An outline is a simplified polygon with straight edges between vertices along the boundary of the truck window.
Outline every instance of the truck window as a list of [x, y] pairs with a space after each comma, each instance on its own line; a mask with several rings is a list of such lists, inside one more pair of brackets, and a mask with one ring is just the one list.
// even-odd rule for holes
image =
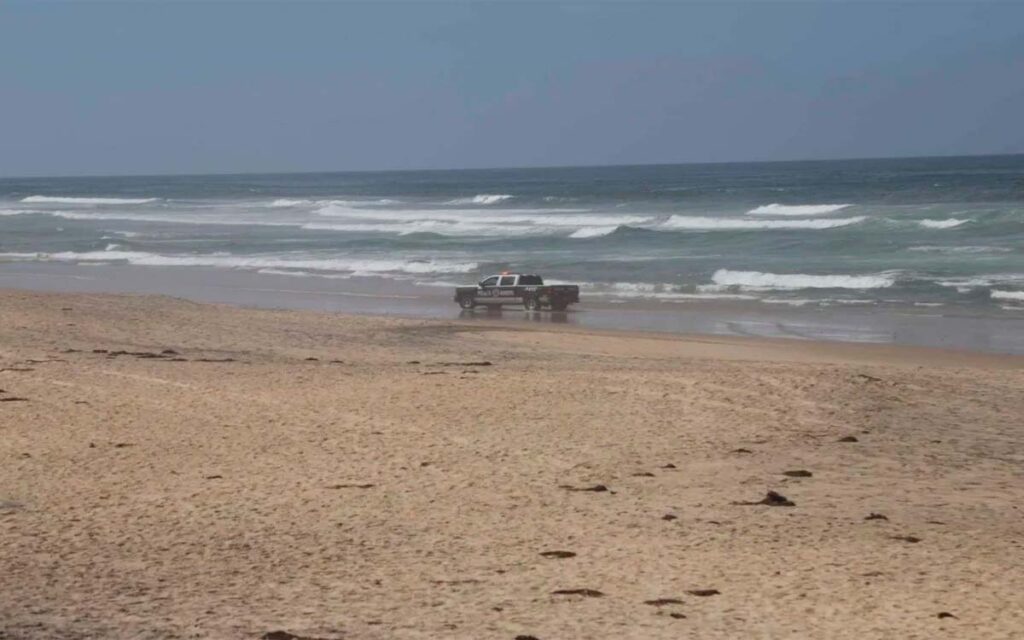
[[515, 282], [516, 278], [515, 276], [503, 276], [500, 281], [499, 286], [513, 286], [517, 283]]
[[532, 275], [521, 275], [519, 285], [531, 285], [538, 286], [543, 284], [542, 278], [540, 276]]
[[491, 286], [495, 286], [498, 281], [498, 276], [493, 276], [486, 279], [480, 283], [483, 287]]

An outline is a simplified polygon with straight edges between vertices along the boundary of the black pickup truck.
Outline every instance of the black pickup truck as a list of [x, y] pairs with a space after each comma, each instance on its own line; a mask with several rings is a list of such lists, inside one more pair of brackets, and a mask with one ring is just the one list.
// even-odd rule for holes
[[579, 302], [579, 287], [575, 285], [545, 285], [541, 277], [536, 275], [503, 273], [485, 278], [476, 286], [456, 287], [454, 300], [464, 309], [472, 309], [478, 305], [495, 306], [511, 304], [522, 304], [526, 310], [538, 311], [544, 308], [549, 308], [554, 311], [565, 311], [569, 304]]

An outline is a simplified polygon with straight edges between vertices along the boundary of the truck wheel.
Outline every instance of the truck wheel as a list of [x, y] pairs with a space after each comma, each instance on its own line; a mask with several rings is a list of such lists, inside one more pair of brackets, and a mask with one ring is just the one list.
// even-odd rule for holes
[[528, 311], [537, 311], [541, 310], [541, 303], [537, 298], [533, 297], [528, 297], [524, 299], [524, 308]]
[[551, 306], [552, 310], [558, 312], [565, 312], [569, 304], [563, 301], [559, 301], [557, 302], [552, 302]]
[[462, 309], [473, 309], [476, 305], [476, 300], [471, 296], [463, 296], [459, 298], [459, 304]]

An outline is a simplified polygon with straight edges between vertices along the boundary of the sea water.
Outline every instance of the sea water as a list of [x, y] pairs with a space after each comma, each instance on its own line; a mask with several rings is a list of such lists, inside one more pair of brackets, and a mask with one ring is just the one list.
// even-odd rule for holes
[[423, 288], [472, 283], [484, 275], [509, 270], [540, 274], [552, 281], [581, 283], [584, 300], [627, 305], [640, 302], [676, 303], [680, 309], [700, 301], [797, 308], [933, 309], [945, 314], [1024, 315], [1024, 156], [723, 164], [303, 174], [0, 179], [0, 262], [159, 267], [167, 270], [214, 269], [324, 281], [369, 278]]

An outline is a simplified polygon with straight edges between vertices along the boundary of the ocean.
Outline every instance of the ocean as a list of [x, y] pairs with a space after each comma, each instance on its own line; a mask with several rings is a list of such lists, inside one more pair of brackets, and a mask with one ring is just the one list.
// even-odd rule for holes
[[[632, 309], [661, 314], [654, 328], [707, 329], [684, 321], [690, 312], [725, 314], [812, 318], [947, 317], [993, 320], [1012, 343], [1024, 317], [1024, 156], [979, 157], [643, 166], [299, 174], [0, 179], [0, 286], [32, 286], [29, 274], [101, 274], [104, 282], [129, 269], [187, 282], [225, 275], [224, 283], [244, 282], [248, 288], [283, 289], [281, 282], [306, 283], [289, 288], [311, 293], [338, 291], [395, 299], [441, 300], [450, 287], [505, 270], [537, 273], [552, 281], [581, 284], [584, 309]], [[979, 348], [1017, 351], [985, 339]], [[929, 342], [963, 347], [955, 336]], [[371, 311], [389, 311], [383, 302]]]

